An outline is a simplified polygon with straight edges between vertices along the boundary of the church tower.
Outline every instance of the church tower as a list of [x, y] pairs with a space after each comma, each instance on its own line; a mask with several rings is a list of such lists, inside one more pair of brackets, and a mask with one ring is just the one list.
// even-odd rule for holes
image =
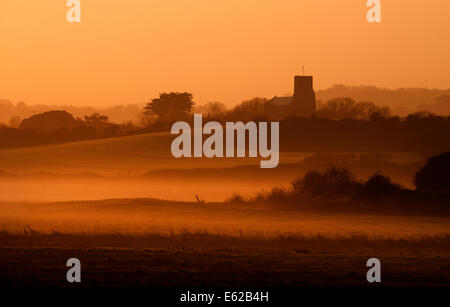
[[294, 76], [294, 91], [293, 100], [291, 104], [292, 111], [294, 116], [301, 117], [309, 117], [316, 113], [316, 103], [315, 94], [313, 88], [313, 76]]

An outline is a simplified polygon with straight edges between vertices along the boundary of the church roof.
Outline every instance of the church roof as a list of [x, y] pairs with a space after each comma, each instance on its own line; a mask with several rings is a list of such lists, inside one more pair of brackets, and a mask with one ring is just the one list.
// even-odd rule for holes
[[275, 96], [275, 97], [268, 101], [268, 103], [272, 103], [277, 105], [284, 106], [291, 104], [293, 100], [293, 98], [292, 96], [284, 97], [279, 97]]

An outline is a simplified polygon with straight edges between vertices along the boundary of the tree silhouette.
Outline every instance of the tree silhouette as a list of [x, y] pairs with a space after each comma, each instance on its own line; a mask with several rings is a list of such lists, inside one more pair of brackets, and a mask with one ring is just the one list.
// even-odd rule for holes
[[168, 122], [186, 119], [191, 115], [193, 106], [194, 105], [193, 98], [193, 94], [185, 92], [181, 93], [177, 92], [172, 92], [170, 93], [160, 93], [159, 98], [155, 98], [148, 102], [144, 108], [144, 114], [148, 116], [155, 117], [161, 122]]
[[41, 130], [56, 130], [64, 128], [68, 129], [72, 129], [80, 125], [80, 122], [75, 119], [69, 112], [56, 110], [54, 111], [50, 111], [34, 115], [26, 119], [22, 120], [19, 127], [20, 129]]
[[389, 107], [381, 107], [376, 105], [372, 102], [368, 101], [357, 102], [350, 98], [346, 97], [341, 97], [328, 100], [326, 103], [320, 105], [317, 114], [318, 117], [322, 117], [334, 119], [343, 119], [347, 118], [356, 119], [367, 120], [371, 119], [374, 115], [383, 118], [390, 117], [390, 111]]
[[398, 193], [402, 191], [402, 187], [398, 184], [393, 182], [389, 176], [382, 175], [380, 170], [370, 176], [370, 177], [364, 184], [364, 195], [370, 200], [374, 200], [381, 197], [388, 195], [392, 195]]
[[418, 190], [439, 191], [450, 191], [450, 151], [449, 151], [430, 158], [425, 166], [420, 170], [416, 174], [414, 180], [415, 185]]
[[103, 124], [108, 123], [109, 119], [107, 116], [97, 113], [93, 113], [93, 114], [89, 116], [87, 115], [84, 116], [85, 121], [88, 123], [97, 124], [101, 123]]
[[223, 116], [225, 113], [227, 109], [226, 107], [223, 103], [219, 102], [208, 102], [207, 104], [195, 107], [195, 113], [200, 113], [204, 116], [207, 117], [214, 117]]

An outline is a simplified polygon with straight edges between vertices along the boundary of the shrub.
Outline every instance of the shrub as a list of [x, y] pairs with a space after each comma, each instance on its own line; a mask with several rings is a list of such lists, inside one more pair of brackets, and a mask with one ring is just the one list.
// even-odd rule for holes
[[245, 202], [244, 198], [240, 195], [238, 194], [234, 194], [234, 195], [230, 197], [230, 198], [226, 200], [227, 203], [236, 204], [241, 204], [245, 203]]
[[266, 197], [266, 201], [267, 201], [270, 203], [282, 203], [287, 201], [288, 200], [289, 200], [290, 193], [289, 192], [282, 188], [278, 188], [276, 187], [275, 189], [274, 187]]
[[450, 151], [436, 156], [432, 157], [428, 160], [426, 165], [420, 170], [416, 174], [414, 180], [415, 185], [417, 190], [440, 191], [450, 191]]
[[402, 187], [398, 184], [392, 182], [390, 177], [383, 175], [378, 171], [371, 176], [365, 183], [363, 186], [363, 192], [364, 196], [370, 199], [377, 198], [382, 196], [395, 194], [402, 191]]
[[293, 186], [294, 193], [298, 194], [302, 192], [306, 192], [314, 196], [324, 195], [333, 196], [342, 196], [349, 195], [356, 191], [356, 190], [359, 185], [354, 176], [349, 170], [345, 168], [341, 169], [333, 167], [322, 173], [315, 171], [311, 171], [305, 174], [303, 178], [295, 180], [292, 184]]

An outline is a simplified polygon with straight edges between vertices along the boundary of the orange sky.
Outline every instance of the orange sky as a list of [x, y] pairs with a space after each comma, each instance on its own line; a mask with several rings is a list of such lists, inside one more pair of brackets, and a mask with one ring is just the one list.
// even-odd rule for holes
[[293, 75], [301, 72], [302, 65], [306, 66], [306, 73], [315, 75], [315, 89], [328, 87], [336, 83], [356, 85], [365, 84], [389, 87], [450, 87], [450, 0], [382, 0], [382, 23], [370, 25], [366, 20], [366, 0], [121, 0], [82, 0], [82, 24], [71, 24], [66, 21], [66, 0], [0, 0], [0, 97], [15, 101], [22, 100], [30, 104], [109, 105], [127, 103], [141, 103], [163, 91], [191, 91], [198, 102], [219, 101], [231, 105], [255, 96], [270, 97], [292, 92]]

